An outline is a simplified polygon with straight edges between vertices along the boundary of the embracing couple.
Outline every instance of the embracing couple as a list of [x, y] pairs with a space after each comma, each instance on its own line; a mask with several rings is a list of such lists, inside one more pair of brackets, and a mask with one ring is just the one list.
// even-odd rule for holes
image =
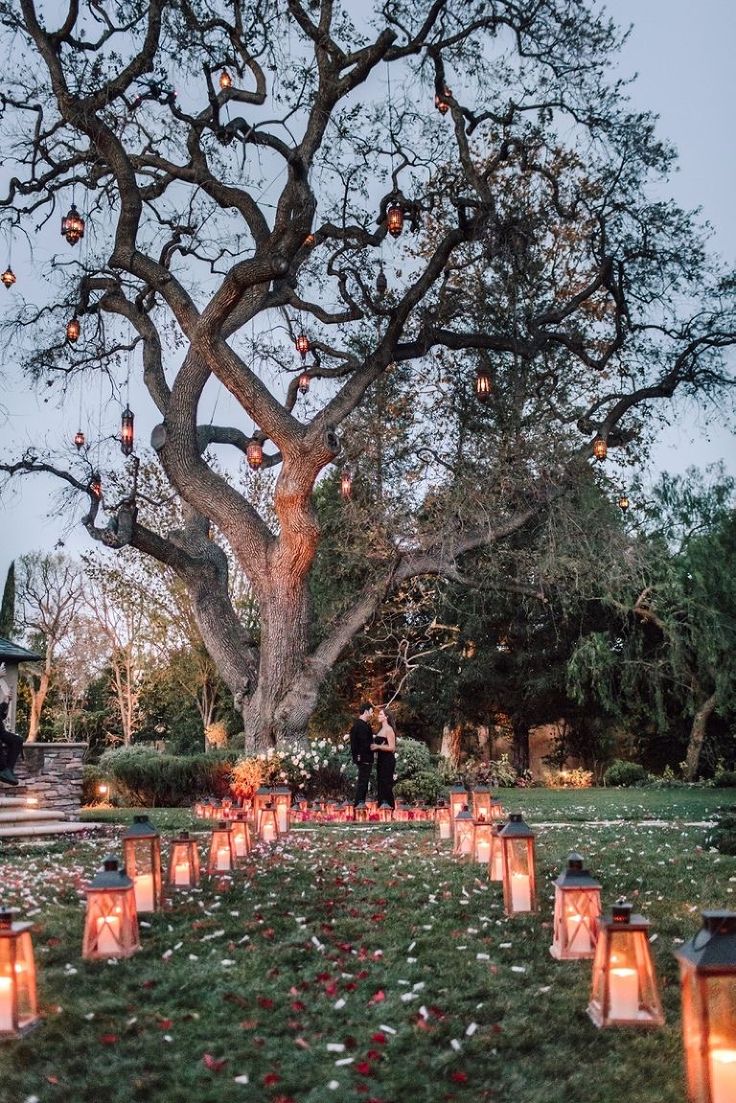
[[374, 710], [373, 705], [369, 702], [365, 702], [360, 705], [358, 718], [354, 723], [350, 733], [350, 738], [352, 757], [358, 768], [358, 775], [354, 800], [354, 807], [365, 803], [374, 761], [374, 751], [377, 756], [377, 799], [379, 804], [387, 804], [393, 809], [395, 805], [393, 791], [393, 786], [396, 758], [396, 733], [393, 720], [389, 712], [381, 707], [377, 711], [380, 728], [374, 733], [370, 723]]

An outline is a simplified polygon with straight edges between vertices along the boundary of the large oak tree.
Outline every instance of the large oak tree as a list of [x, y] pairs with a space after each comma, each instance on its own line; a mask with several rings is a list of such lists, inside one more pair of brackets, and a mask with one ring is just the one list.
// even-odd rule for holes
[[[83, 522], [92, 538], [114, 548], [128, 545], [170, 567], [186, 585], [206, 646], [242, 709], [248, 746], [264, 747], [303, 733], [323, 678], [390, 591], [421, 574], [461, 577], [463, 555], [506, 540], [551, 507], [591, 463], [595, 438], [622, 450], [640, 437], [652, 409], [678, 393], [715, 392], [725, 381], [722, 352], [735, 338], [726, 297], [732, 286], [710, 270], [694, 220], [668, 202], [647, 199], [647, 185], [670, 168], [673, 153], [655, 138], [651, 117], [633, 114], [608, 74], [621, 34], [596, 6], [575, 0], [385, 0], [370, 7], [327, 0], [150, 0], [71, 1], [55, 18], [32, 0], [1, 0], [0, 21], [13, 56], [5, 72], [0, 139], [12, 160], [0, 211], [4, 226], [27, 233], [78, 199], [88, 226], [83, 244], [48, 266], [51, 299], [21, 307], [13, 330], [32, 376], [43, 382], [105, 372], [118, 394], [128, 359], [161, 419], [152, 441], [165, 476], [183, 505], [184, 525], [168, 532], [133, 489], [116, 499], [102, 487], [108, 524], [102, 524], [95, 466], [113, 455], [104, 446], [70, 457], [27, 454], [2, 464], [8, 475], [50, 470], [87, 502]], [[323, 471], [371, 444], [376, 454], [361, 506], [374, 523], [359, 584], [333, 623], [314, 629], [309, 579], [320, 538], [312, 493]], [[276, 470], [271, 521], [210, 460], [222, 446], [243, 454], [254, 440], [265, 446], [264, 464]], [[361, 414], [380, 407], [396, 376], [415, 394], [400, 446], [390, 456], [366, 439]], [[261, 617], [258, 633], [242, 625], [229, 599], [226, 556], [207, 532], [213, 523], [252, 582]], [[201, 406], [204, 387], [214, 378], [228, 391], [240, 415], [230, 424], [208, 423]], [[475, 366], [486, 369], [495, 399], [480, 411], [469, 400]], [[309, 338], [309, 400], [298, 393], [301, 364], [292, 342], [301, 334]], [[71, 313], [80, 320], [82, 336], [73, 346], [59, 338]], [[393, 242], [387, 230], [399, 209], [405, 232]], [[380, 472], [396, 460], [394, 486]], [[393, 425], [392, 406], [384, 402], [383, 424]]]

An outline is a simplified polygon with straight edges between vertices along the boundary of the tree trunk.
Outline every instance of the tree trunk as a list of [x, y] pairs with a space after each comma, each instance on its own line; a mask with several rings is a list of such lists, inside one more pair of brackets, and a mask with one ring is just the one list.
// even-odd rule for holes
[[27, 742], [36, 742], [39, 736], [41, 715], [50, 686], [50, 675], [45, 671], [41, 674], [36, 676], [38, 680], [38, 688], [34, 687], [33, 674], [28, 680], [30, 699], [29, 722]]
[[440, 751], [440, 755], [446, 758], [455, 765], [459, 763], [461, 754], [462, 736], [462, 729], [459, 724], [451, 725], [446, 723], [443, 727], [442, 740]]
[[491, 751], [491, 742], [490, 727], [487, 725], [479, 725], [477, 730], [479, 750], [479, 756], [482, 762], [487, 763], [491, 761], [492, 754]]
[[698, 772], [701, 752], [707, 729], [707, 723], [716, 706], [716, 693], [713, 693], [701, 706], [696, 712], [693, 721], [689, 738], [685, 766], [685, 780], [691, 782], [696, 780]]
[[512, 763], [518, 774], [528, 770], [530, 757], [529, 752], [529, 726], [527, 722], [520, 719], [515, 718], [512, 720], [513, 736]]

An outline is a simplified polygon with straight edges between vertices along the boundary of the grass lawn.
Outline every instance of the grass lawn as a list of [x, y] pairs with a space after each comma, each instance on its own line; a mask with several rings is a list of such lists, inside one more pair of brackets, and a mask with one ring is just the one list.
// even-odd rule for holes
[[[535, 790], [521, 794], [529, 818], [561, 823], [539, 831], [538, 854], [543, 908], [538, 917], [509, 920], [502, 913], [500, 888], [436, 849], [430, 831], [421, 826], [299, 829], [274, 852], [259, 854], [237, 878], [187, 893], [142, 930], [143, 952], [121, 964], [81, 962], [83, 883], [99, 866], [104, 853], [118, 850], [119, 828], [110, 824], [104, 836], [2, 850], [3, 900], [33, 918], [44, 1024], [26, 1039], [0, 1046], [0, 1103], [99, 1103], [185, 1103], [339, 1103], [442, 1103], [454, 1100], [506, 1103], [606, 1103], [628, 1097], [640, 1103], [684, 1103], [675, 944], [696, 931], [700, 908], [735, 905], [736, 859], [704, 851], [701, 828], [647, 825], [644, 817], [701, 819], [724, 798], [716, 793], [710, 806], [676, 790], [658, 791], [654, 808], [646, 791], [618, 791], [620, 804], [635, 810], [644, 801], [639, 823], [621, 828], [561, 825], [575, 818], [570, 810], [591, 806], [597, 819], [614, 812], [607, 792], [550, 794]], [[653, 921], [653, 947], [668, 1022], [653, 1032], [597, 1031], [586, 1017], [590, 963], [559, 963], [550, 958], [551, 881], [571, 848], [580, 848], [603, 885], [606, 906], [624, 892]], [[151, 817], [168, 830], [188, 825], [188, 812], [154, 809]]]

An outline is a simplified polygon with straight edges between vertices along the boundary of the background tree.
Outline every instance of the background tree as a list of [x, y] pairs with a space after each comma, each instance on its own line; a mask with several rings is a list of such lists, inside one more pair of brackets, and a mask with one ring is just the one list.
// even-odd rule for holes
[[[106, 7], [73, 4], [58, 25], [44, 22], [33, 0], [11, 0], [3, 6], [3, 32], [14, 45], [2, 102], [2, 146], [13, 150], [9, 192], [0, 202], [6, 225], [22, 227], [80, 196], [89, 227], [78, 259], [50, 265], [52, 301], [20, 310], [14, 331], [38, 380], [71, 380], [91, 368], [108, 373], [113, 393], [122, 396], [126, 362], [141, 377], [161, 420], [153, 439], [164, 475], [182, 502], [183, 526], [163, 534], [147, 521], [134, 481], [120, 497], [107, 492], [112, 456], [101, 442], [75, 456], [27, 454], [1, 466], [10, 475], [51, 470], [88, 503], [83, 521], [91, 537], [112, 548], [131, 546], [173, 570], [187, 588], [202, 640], [240, 706], [249, 748], [303, 735], [323, 679], [390, 592], [419, 576], [459, 577], [461, 560], [481, 548], [499, 548], [587, 475], [593, 447], [623, 448], [642, 434], [654, 401], [715, 391], [726, 381], [721, 351], [734, 342], [729, 282], [711, 270], [693, 219], [667, 202], [646, 200], [647, 182], [671, 167], [672, 153], [654, 138], [651, 118], [631, 114], [606, 73], [621, 36], [597, 7], [568, 0], [505, 0], [475, 9], [458, 0], [395, 0], [357, 14], [330, 0], [314, 5], [153, 0], [144, 10], [127, 0]], [[335, 623], [314, 627], [309, 578], [320, 541], [312, 494], [321, 473], [344, 453], [363, 456], [362, 412], [377, 404], [394, 364], [413, 392], [393, 480], [386, 478], [382, 430], [372, 444], [382, 453], [364, 503], [373, 522], [363, 583]], [[277, 468], [272, 523], [210, 462], [217, 446], [244, 453], [270, 441], [263, 464]], [[212, 521], [253, 585], [260, 631], [245, 626], [231, 603], [226, 555], [207, 535]], [[200, 409], [204, 388], [213, 378], [229, 392], [237, 411], [232, 426], [207, 423]], [[496, 396], [479, 415], [467, 408], [476, 358]], [[403, 223], [426, 231], [416, 250], [388, 244]], [[82, 343], [60, 340], [71, 314], [81, 323]], [[315, 356], [301, 365], [288, 346], [299, 337]], [[297, 378], [305, 369], [312, 389], [302, 405]]]
[[12, 561], [7, 571], [0, 608], [0, 637], [11, 638], [14, 630], [15, 616], [15, 562]]

